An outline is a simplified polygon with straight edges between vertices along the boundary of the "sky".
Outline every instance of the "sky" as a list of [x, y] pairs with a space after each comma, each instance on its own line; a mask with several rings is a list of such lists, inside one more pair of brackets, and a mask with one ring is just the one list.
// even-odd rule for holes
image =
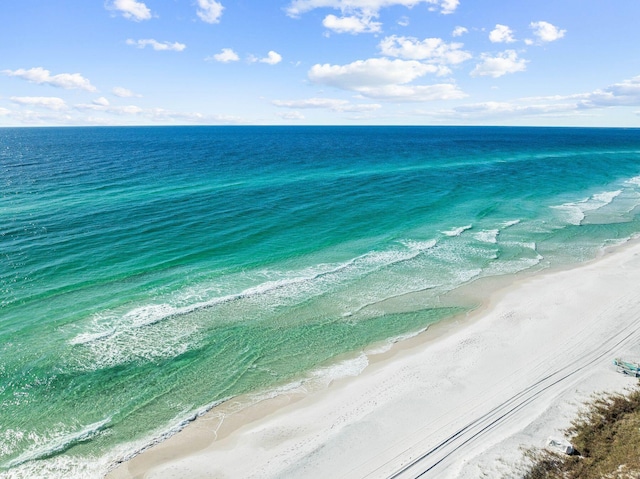
[[0, 9], [0, 126], [188, 125], [495, 125], [640, 127], [640, 0], [330, 0], [1, 0]]

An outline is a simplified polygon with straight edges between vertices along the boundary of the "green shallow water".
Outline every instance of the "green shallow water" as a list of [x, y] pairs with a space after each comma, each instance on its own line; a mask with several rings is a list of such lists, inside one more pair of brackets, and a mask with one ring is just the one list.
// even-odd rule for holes
[[[195, 414], [220, 401], [246, 392], [264, 392], [317, 375], [355, 374], [367, 363], [359, 353], [371, 344], [393, 340], [465, 311], [465, 305], [443, 303], [442, 295], [476, 279], [592, 259], [603, 247], [626, 241], [640, 232], [640, 130], [609, 129], [352, 127], [139, 127], [127, 128], [0, 129], [0, 477], [101, 477], [111, 464], [158, 437], [173, 431]], [[347, 352], [356, 359], [330, 367]]]

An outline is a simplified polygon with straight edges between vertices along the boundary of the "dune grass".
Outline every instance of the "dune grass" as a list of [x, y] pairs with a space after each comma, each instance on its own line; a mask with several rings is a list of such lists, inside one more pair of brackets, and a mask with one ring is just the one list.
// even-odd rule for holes
[[627, 394], [603, 394], [594, 398], [572, 423], [566, 434], [576, 449], [576, 454], [570, 456], [553, 453], [546, 450], [530, 450], [525, 453], [530, 463], [522, 475], [523, 479], [623, 479], [640, 478], [640, 385]]

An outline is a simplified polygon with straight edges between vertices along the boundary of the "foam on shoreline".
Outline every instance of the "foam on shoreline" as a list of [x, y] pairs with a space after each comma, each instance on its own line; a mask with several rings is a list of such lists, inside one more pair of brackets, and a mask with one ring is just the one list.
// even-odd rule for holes
[[256, 401], [240, 398], [218, 406], [169, 439], [134, 458], [110, 473], [109, 478], [146, 477], [253, 477], [411, 477], [432, 467], [424, 477], [477, 477], [520, 459], [520, 446], [542, 445], [548, 435], [560, 433], [583, 400], [592, 393], [603, 389], [619, 390], [634, 382], [615, 372], [610, 360], [616, 355], [640, 355], [640, 294], [633, 285], [640, 280], [640, 242], [635, 241], [608, 251], [596, 260], [571, 269], [544, 272], [502, 282], [514, 283], [486, 297], [497, 285], [474, 284], [469, 295], [487, 299], [473, 315], [436, 325], [426, 333], [388, 346], [371, 347], [366, 353], [343, 359], [348, 375], [334, 369], [337, 375], [321, 384], [295, 387]]

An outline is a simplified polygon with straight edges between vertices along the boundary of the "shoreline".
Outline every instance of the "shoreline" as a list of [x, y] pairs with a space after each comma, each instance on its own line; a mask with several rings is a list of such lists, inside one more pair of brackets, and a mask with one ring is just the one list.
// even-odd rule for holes
[[[477, 477], [484, 471], [521, 460], [520, 446], [542, 446], [549, 435], [558, 435], [589, 394], [605, 389], [619, 390], [634, 383], [611, 368], [612, 356], [626, 352], [640, 355], [640, 347], [631, 347], [640, 336], [640, 294], [631, 286], [640, 280], [640, 268], [624, 267], [628, 262], [640, 267], [640, 241], [636, 240], [607, 249], [596, 259], [574, 266], [488, 279], [469, 285], [464, 297], [483, 300], [473, 312], [434, 325], [425, 332], [392, 344], [385, 352], [374, 346], [365, 351], [367, 363], [362, 372], [323, 384], [303, 383], [300, 387], [256, 402], [256, 395], [245, 395], [216, 406], [171, 437], [152, 446], [114, 468], [107, 478], [214, 477], [408, 477], [432, 467], [424, 477]], [[630, 340], [618, 338], [628, 327], [635, 331]], [[425, 457], [403, 473], [394, 475], [421, 456]]]

